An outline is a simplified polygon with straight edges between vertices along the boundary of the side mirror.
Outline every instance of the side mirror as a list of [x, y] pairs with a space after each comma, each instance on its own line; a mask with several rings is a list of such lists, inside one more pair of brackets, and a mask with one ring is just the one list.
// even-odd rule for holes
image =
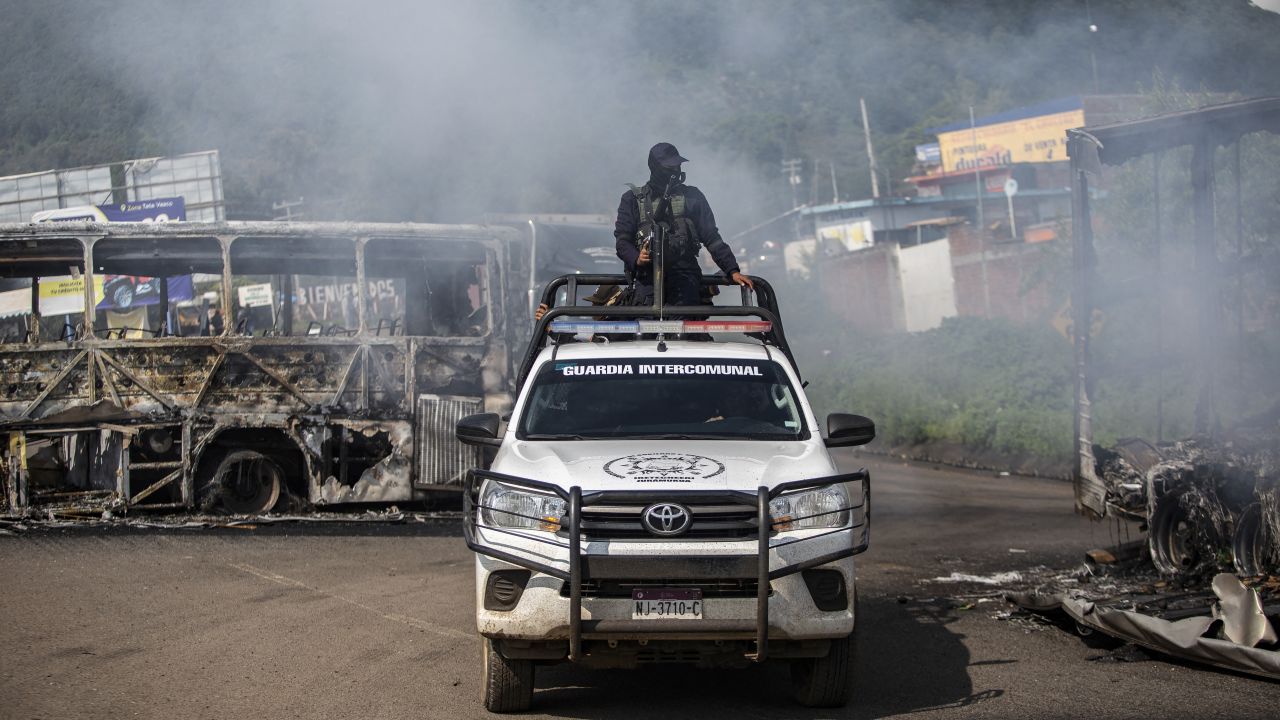
[[824, 440], [825, 447], [847, 447], [863, 445], [872, 441], [875, 437], [875, 426], [873, 421], [863, 416], [844, 413], [831, 413], [827, 419], [828, 436]]
[[500, 420], [498, 413], [482, 413], [465, 416], [456, 423], [455, 434], [456, 438], [464, 444], [473, 445], [500, 446], [502, 441], [498, 436], [498, 431]]

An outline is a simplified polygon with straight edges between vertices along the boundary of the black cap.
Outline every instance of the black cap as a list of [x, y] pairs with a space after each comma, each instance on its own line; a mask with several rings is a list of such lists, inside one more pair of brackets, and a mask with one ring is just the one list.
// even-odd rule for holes
[[656, 164], [671, 170], [677, 169], [681, 163], [689, 161], [681, 156], [675, 146], [669, 143], [661, 142], [654, 145], [649, 152], [649, 163], [651, 167]]

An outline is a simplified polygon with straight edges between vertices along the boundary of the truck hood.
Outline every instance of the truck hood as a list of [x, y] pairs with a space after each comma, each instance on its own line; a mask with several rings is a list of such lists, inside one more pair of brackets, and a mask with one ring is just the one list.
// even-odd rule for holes
[[820, 439], [805, 441], [752, 441], [718, 440], [662, 441], [636, 440], [572, 441], [510, 441], [504, 444], [491, 468], [496, 472], [551, 483], [566, 488], [576, 485], [586, 491], [605, 490], [755, 490], [762, 485], [770, 487], [781, 482], [834, 475], [837, 471]]

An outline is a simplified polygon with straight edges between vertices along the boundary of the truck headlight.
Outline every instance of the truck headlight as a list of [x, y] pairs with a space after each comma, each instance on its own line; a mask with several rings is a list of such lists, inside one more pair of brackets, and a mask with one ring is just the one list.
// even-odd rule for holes
[[490, 480], [486, 485], [479, 502], [482, 507], [481, 516], [484, 524], [495, 527], [540, 530], [554, 533], [560, 529], [560, 520], [566, 509], [566, 502], [557, 496], [519, 490]]
[[777, 532], [796, 530], [841, 527], [849, 523], [848, 497], [843, 485], [837, 484], [810, 490], [783, 495], [770, 501], [769, 505], [772, 527]]

